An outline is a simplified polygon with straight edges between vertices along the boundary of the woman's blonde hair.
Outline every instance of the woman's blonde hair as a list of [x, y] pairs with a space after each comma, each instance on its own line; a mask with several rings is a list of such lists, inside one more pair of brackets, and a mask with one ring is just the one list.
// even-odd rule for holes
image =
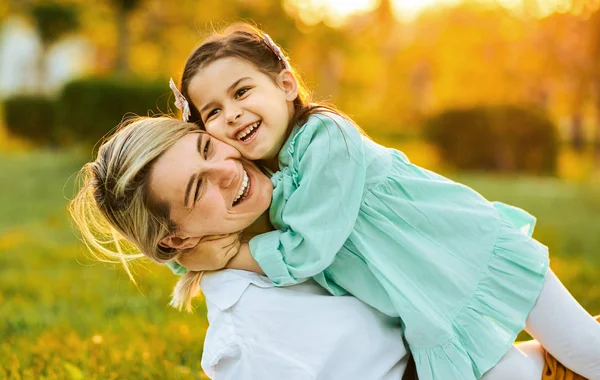
[[[121, 124], [113, 135], [101, 144], [96, 159], [84, 165], [79, 174], [80, 190], [69, 206], [69, 211], [76, 226], [79, 230], [83, 241], [97, 259], [106, 262], [119, 262], [123, 264], [130, 278], [135, 282], [128, 262], [145, 256], [159, 263], [166, 263], [175, 259], [182, 251], [162, 247], [159, 243], [164, 237], [177, 232], [177, 225], [169, 218], [170, 210], [168, 204], [162, 202], [150, 191], [149, 184], [150, 175], [153, 165], [160, 156], [184, 136], [190, 133], [203, 133], [197, 125], [172, 118], [164, 117], [136, 117]], [[170, 304], [180, 310], [184, 308], [191, 312], [191, 299], [199, 293], [199, 282], [203, 272], [188, 272], [179, 281], [174, 290]]]

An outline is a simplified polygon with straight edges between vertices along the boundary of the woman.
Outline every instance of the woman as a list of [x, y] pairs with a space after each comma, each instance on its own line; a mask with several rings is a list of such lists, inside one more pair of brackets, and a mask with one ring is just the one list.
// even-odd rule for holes
[[[167, 206], [173, 190], [187, 189], [187, 185], [173, 181], [173, 175], [189, 169], [196, 160], [191, 156], [172, 159], [175, 165], [164, 173], [157, 172], [163, 159], [172, 160], [168, 152], [176, 152], [185, 147], [198, 156], [198, 143], [206, 136], [194, 125], [167, 118], [142, 118], [122, 128], [101, 146], [96, 160], [85, 165], [82, 171], [83, 188], [71, 204], [71, 213], [88, 246], [103, 260], [128, 262], [142, 254], [124, 254], [125, 250], [141, 252], [158, 263], [167, 263], [192, 246], [188, 237], [237, 231], [253, 224], [252, 228], [262, 231], [269, 229], [266, 216], [261, 217], [269, 206], [271, 191], [269, 179], [251, 162], [240, 161], [236, 150], [216, 141], [206, 152], [212, 159], [201, 163], [210, 182], [219, 175], [219, 186], [226, 190], [222, 194], [203, 188], [205, 198], [211, 197], [203, 213], [190, 213], [189, 209]], [[310, 379], [314, 378], [346, 379], [353, 375], [365, 378], [372, 374], [381, 379], [398, 379], [402, 377], [408, 356], [401, 339], [400, 324], [351, 297], [329, 297], [315, 283], [309, 282], [285, 289], [275, 288], [264, 278], [253, 273], [237, 271], [221, 271], [208, 274], [203, 280], [210, 324], [206, 337], [202, 363], [205, 372], [217, 379]], [[254, 189], [245, 202], [229, 208], [224, 200], [234, 197], [233, 189], [242, 169], [251, 176]], [[181, 250], [166, 249], [161, 243], [168, 235], [172, 243], [181, 245]], [[206, 268], [223, 267], [222, 262], [205, 262]], [[289, 327], [286, 332], [272, 327], [281, 325], [284, 319]], [[283, 314], [283, 304], [293, 315]]]
[[[103, 260], [118, 260], [124, 263], [144, 255], [159, 263], [166, 263], [181, 259], [203, 239], [245, 230], [245, 238], [271, 229], [264, 215], [269, 206], [272, 188], [269, 178], [254, 164], [243, 159], [235, 149], [201, 132], [196, 125], [163, 117], [159, 118], [140, 118], [123, 127], [101, 146], [96, 160], [85, 165], [82, 170], [84, 186], [71, 205], [71, 213], [87, 245]], [[345, 318], [364, 306], [354, 300], [343, 318], [332, 318], [330, 313], [319, 313], [317, 319], [309, 319], [319, 307], [298, 308], [301, 303], [289, 302], [295, 309], [273, 309], [272, 318], [254, 337], [233, 337], [231, 343], [223, 347], [233, 348], [232, 352], [218, 350], [220, 354], [204, 361], [208, 372], [214, 371], [216, 378], [240, 377], [240, 371], [251, 379], [255, 369], [278, 378], [332, 378], [350, 368], [353, 374], [382, 363], [374, 359], [364, 363], [364, 345], [334, 362], [297, 359], [300, 352], [309, 353], [319, 347], [318, 338], [333, 342], [340, 341], [332, 331]], [[502, 364], [504, 378], [540, 379], [543, 365], [542, 352], [534, 341], [528, 345], [529, 357], [516, 348]], [[269, 329], [274, 329], [275, 338], [266, 345], [272, 353], [282, 353], [286, 346], [293, 345], [295, 354], [288, 357], [304, 372], [284, 373], [275, 368], [283, 359], [270, 364], [254, 358], [244, 362], [242, 351], [259, 338], [268, 336]], [[217, 312], [234, 309], [250, 322], [254, 315], [239, 305], [242, 296], [234, 297], [236, 308], [218, 307], [223, 298], [219, 293], [206, 293], [212, 325], [217, 330], [221, 324], [223, 332], [232, 330], [216, 320]], [[199, 265], [206, 270], [248, 265], [227, 253], [220, 257], [210, 257]], [[388, 359], [385, 365], [397, 376], [405, 351], [396, 346], [397, 355]], [[326, 352], [318, 357], [329, 357], [350, 346], [330, 344]], [[198, 285], [202, 273], [190, 272], [183, 279]], [[305, 331], [294, 339], [282, 339], [284, 329], [291, 331]], [[261, 282], [246, 281], [241, 288], [245, 298], [251, 283], [255, 289]], [[329, 327], [316, 337], [303, 341], [322, 324]], [[210, 328], [204, 355], [211, 354]], [[281, 291], [291, 300], [296, 294], [289, 288]], [[255, 367], [235, 367], [227, 364], [254, 363]], [[369, 273], [355, 273], [354, 277], [360, 282]], [[291, 315], [308, 317], [296, 319], [296, 325], [290, 325]], [[350, 297], [336, 297], [326, 302], [337, 302]], [[219, 374], [216, 369], [222, 363], [225, 373]], [[364, 329], [374, 324], [365, 319]], [[384, 378], [385, 371], [379, 368], [381, 375], [375, 378]], [[274, 308], [278, 302], [264, 302]], [[258, 303], [249, 296], [249, 305]], [[356, 330], [356, 326], [348, 325], [348, 330]], [[267, 294], [265, 289], [254, 293]], [[384, 341], [377, 337], [377, 345]], [[140, 254], [122, 253], [133, 251]], [[258, 351], [246, 350], [251, 354]], [[400, 342], [394, 332], [393, 337]]]

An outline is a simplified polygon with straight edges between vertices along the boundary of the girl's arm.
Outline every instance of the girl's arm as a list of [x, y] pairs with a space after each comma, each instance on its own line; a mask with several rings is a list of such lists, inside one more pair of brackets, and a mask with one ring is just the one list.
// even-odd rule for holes
[[355, 226], [365, 187], [366, 167], [362, 137], [353, 124], [339, 117], [320, 114], [311, 116], [307, 122], [288, 145], [289, 165], [278, 174], [283, 176], [275, 190], [281, 192], [275, 194], [271, 206], [271, 221], [277, 230], [257, 236], [250, 240], [250, 252], [265, 273], [276, 285], [283, 286], [298, 283], [325, 270], [333, 261]]
[[165, 264], [176, 274], [181, 275], [185, 274], [189, 270], [198, 271], [222, 269], [224, 267], [230, 267], [227, 263], [235, 252], [239, 252], [239, 250], [245, 242], [245, 252], [231, 264], [233, 269], [241, 269], [256, 272], [260, 274], [264, 274], [254, 259], [250, 255], [247, 242], [256, 235], [273, 230], [273, 228], [269, 221], [268, 210], [256, 220], [241, 233], [219, 236], [215, 236], [203, 238], [197, 246], [187, 252], [180, 254], [177, 260]]
[[248, 243], [242, 243], [238, 252], [228, 263], [225, 268], [243, 270], [255, 272], [259, 274], [264, 275], [265, 274], [254, 258], [251, 255]]
[[[178, 259], [181, 262], [172, 261], [165, 264], [177, 275], [184, 275], [189, 270], [198, 271], [223, 269], [223, 266], [208, 265], [206, 260], [207, 256], [216, 256], [227, 255], [226, 250], [219, 246], [215, 249], [214, 244], [210, 248], [201, 243], [202, 250], [197, 247]], [[264, 273], [256, 261], [252, 256], [249, 249], [248, 243], [244, 241], [240, 246], [237, 252], [226, 264], [224, 262], [224, 268], [235, 269], [250, 271], [263, 275]]]

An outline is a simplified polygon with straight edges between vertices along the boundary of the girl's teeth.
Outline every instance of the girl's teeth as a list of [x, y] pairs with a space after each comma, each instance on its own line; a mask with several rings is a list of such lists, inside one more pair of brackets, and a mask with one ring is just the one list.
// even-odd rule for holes
[[257, 128], [259, 124], [259, 122], [257, 122], [253, 124], [239, 135], [239, 139], [243, 139], [245, 137]]

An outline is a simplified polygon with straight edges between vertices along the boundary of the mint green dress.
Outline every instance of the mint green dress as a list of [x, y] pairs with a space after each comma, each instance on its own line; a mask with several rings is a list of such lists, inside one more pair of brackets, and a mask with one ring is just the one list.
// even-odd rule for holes
[[278, 156], [281, 170], [271, 176], [274, 189], [269, 219], [277, 230], [254, 237], [250, 242], [251, 253], [269, 278], [278, 286], [292, 285], [311, 277], [334, 295], [351, 294], [384, 313], [401, 319], [407, 342], [415, 360], [419, 379], [467, 380], [479, 378], [499, 361], [513, 343], [517, 334], [524, 328], [526, 319], [540, 292], [549, 263], [547, 248], [531, 237], [536, 219], [524, 211], [501, 203], [489, 202], [472, 189], [412, 164], [402, 152], [381, 146], [361, 135], [351, 123], [336, 115], [318, 114], [310, 117], [306, 124], [295, 128]]

